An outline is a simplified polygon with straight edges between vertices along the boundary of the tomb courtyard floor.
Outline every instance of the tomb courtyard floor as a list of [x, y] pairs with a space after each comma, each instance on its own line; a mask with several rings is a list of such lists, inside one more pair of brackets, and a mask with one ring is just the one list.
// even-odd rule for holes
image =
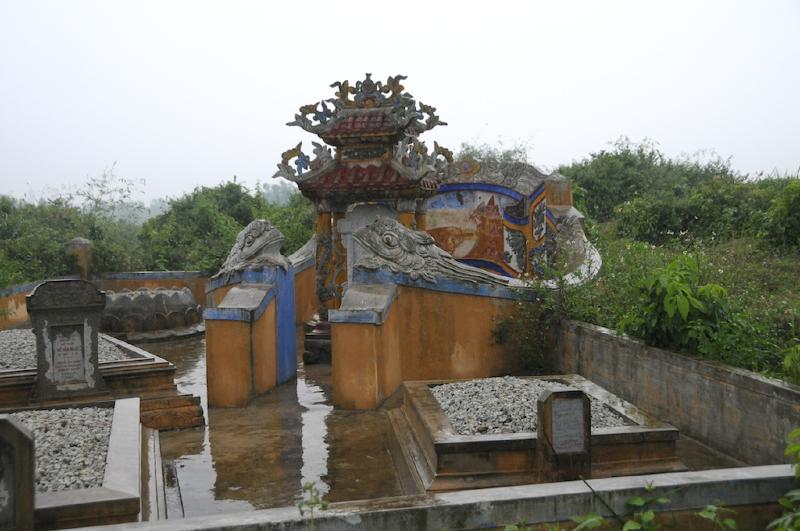
[[[297, 378], [254, 400], [246, 408], [214, 408], [207, 410], [205, 342], [202, 337], [142, 345], [145, 349], [173, 363], [176, 368], [175, 380], [181, 392], [200, 395], [208, 425], [198, 428], [161, 432], [160, 440], [165, 482], [167, 518], [191, 517], [296, 505], [303, 495], [303, 485], [312, 482], [327, 501], [334, 502], [399, 496], [404, 494], [389, 448], [392, 433], [386, 410], [349, 411], [332, 408], [331, 364], [304, 365], [299, 361]], [[744, 465], [681, 435], [678, 443], [677, 454], [691, 471]]]

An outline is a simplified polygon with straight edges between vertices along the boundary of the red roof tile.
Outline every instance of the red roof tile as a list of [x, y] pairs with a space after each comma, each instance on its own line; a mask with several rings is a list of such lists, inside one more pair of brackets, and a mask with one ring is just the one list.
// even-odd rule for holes
[[327, 131], [322, 135], [327, 136], [335, 136], [347, 134], [386, 133], [394, 132], [397, 128], [383, 112], [370, 112], [366, 113], [352, 114], [340, 120], [336, 123]]
[[402, 189], [415, 187], [419, 184], [405, 177], [388, 164], [358, 166], [341, 166], [311, 181], [304, 182], [299, 186], [305, 191], [316, 191], [321, 192], [343, 190], [381, 190]]

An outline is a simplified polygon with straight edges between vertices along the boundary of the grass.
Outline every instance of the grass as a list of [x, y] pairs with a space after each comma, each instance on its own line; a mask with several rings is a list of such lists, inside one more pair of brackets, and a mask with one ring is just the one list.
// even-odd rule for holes
[[653, 269], [663, 267], [680, 254], [691, 254], [700, 263], [702, 283], [716, 283], [727, 289], [729, 306], [750, 324], [763, 345], [768, 345], [768, 355], [763, 350], [748, 352], [744, 341], [739, 353], [734, 350], [720, 361], [774, 376], [783, 377], [782, 359], [784, 350], [800, 343], [800, 255], [796, 252], [779, 253], [753, 240], [745, 238], [721, 242], [707, 241], [684, 241], [658, 246], [616, 236], [614, 221], [593, 226], [588, 229], [590, 239], [598, 248], [603, 259], [603, 266], [596, 280], [578, 288], [571, 289], [566, 301], [566, 313], [570, 317], [614, 329], [626, 313], [636, 312], [640, 299], [638, 285]]

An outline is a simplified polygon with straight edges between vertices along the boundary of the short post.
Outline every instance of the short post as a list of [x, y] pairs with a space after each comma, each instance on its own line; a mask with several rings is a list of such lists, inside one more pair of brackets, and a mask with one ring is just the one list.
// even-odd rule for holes
[[537, 468], [539, 472], [539, 482], [552, 482], [573, 480], [591, 477], [591, 425], [590, 402], [588, 396], [581, 390], [548, 391], [539, 396], [538, 402], [537, 437]]
[[105, 385], [99, 370], [98, 349], [98, 334], [106, 301], [105, 294], [89, 282], [82, 280], [50, 280], [38, 285], [26, 299], [28, 312], [31, 318], [36, 339], [37, 357], [37, 374], [35, 397], [41, 401], [80, 394], [93, 394], [105, 391]]
[[16, 529], [22, 531], [32, 530], [34, 521], [34, 442], [32, 433], [22, 424], [7, 415], [0, 415], [0, 529]]

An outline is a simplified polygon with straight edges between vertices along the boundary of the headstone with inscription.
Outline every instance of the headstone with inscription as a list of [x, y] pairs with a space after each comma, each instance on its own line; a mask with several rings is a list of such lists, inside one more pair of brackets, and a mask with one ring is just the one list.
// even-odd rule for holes
[[83, 280], [50, 280], [38, 285], [26, 299], [28, 312], [32, 320], [37, 346], [37, 374], [35, 397], [40, 400], [103, 392], [105, 387], [98, 365], [98, 333], [106, 300], [105, 294], [90, 283]]
[[0, 530], [32, 530], [34, 518], [34, 443], [32, 434], [23, 425], [7, 415], [0, 415]]
[[591, 469], [591, 422], [589, 398], [583, 391], [571, 390], [550, 391], [543, 393], [538, 400], [537, 439], [537, 466], [540, 482], [564, 481], [590, 477]]

